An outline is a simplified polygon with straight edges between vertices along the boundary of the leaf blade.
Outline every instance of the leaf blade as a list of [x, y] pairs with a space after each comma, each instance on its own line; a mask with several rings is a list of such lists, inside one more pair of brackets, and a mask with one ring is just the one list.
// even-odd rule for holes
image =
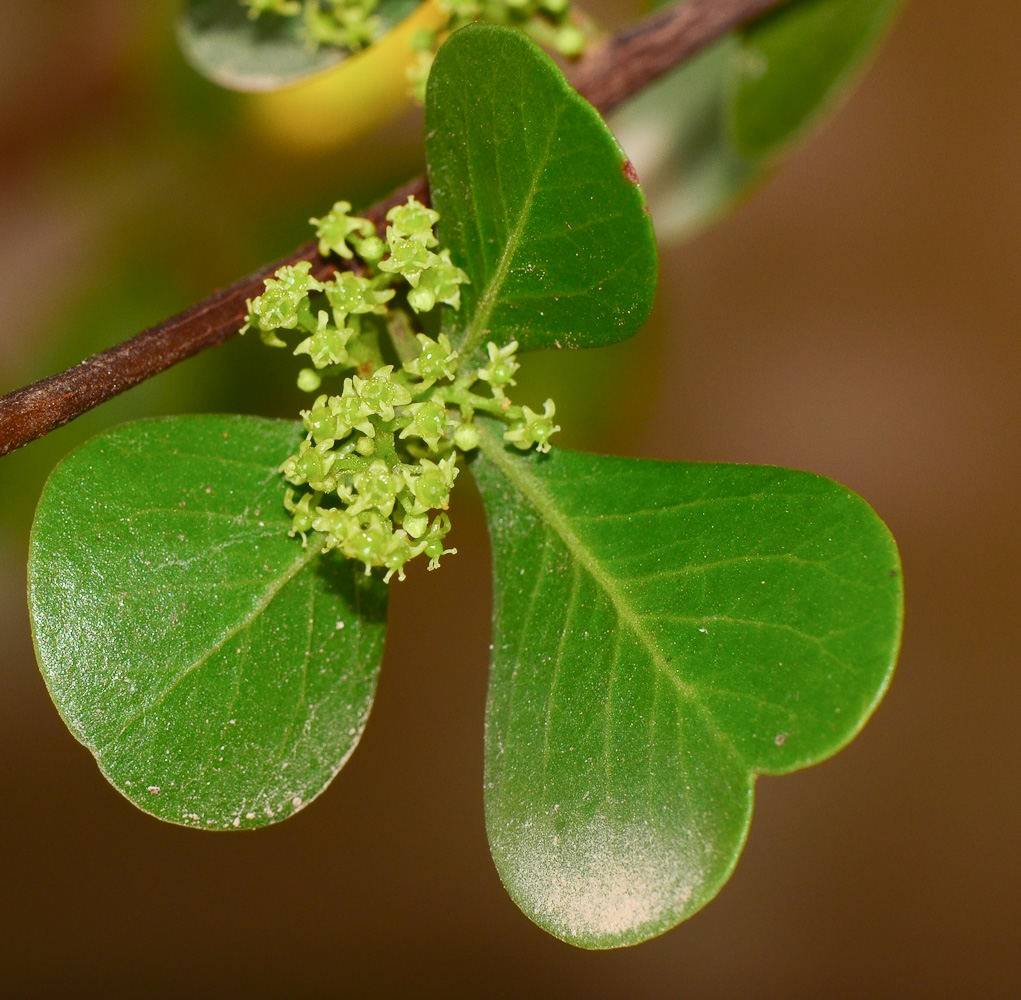
[[253, 827], [284, 818], [321, 793], [358, 742], [371, 705], [385, 630], [385, 587], [341, 561], [321, 559], [289, 537], [277, 465], [298, 437], [296, 425], [243, 417], [190, 417], [145, 421], [115, 429], [89, 441], [57, 467], [40, 502], [30, 548], [30, 607], [39, 662], [52, 697], [73, 734], [93, 752], [105, 776], [139, 808], [168, 821], [206, 828]]
[[[349, 51], [333, 46], [309, 47], [301, 36], [302, 18], [265, 14], [257, 19], [250, 18], [240, 0], [186, 0], [177, 19], [176, 30], [179, 46], [190, 65], [203, 76], [223, 87], [243, 92], [260, 93], [274, 91], [335, 67], [350, 55]], [[422, 0], [381, 0], [376, 13], [380, 20], [378, 39], [412, 12]]]
[[[713, 466], [601, 458], [556, 450], [545, 459], [513, 457], [490, 435], [475, 468], [489, 517], [495, 565], [494, 650], [487, 716], [486, 817], [495, 861], [510, 894], [531, 918], [556, 936], [585, 947], [604, 948], [644, 941], [691, 915], [717, 892], [732, 870], [748, 830], [755, 774], [788, 772], [833, 754], [859, 730], [886, 688], [900, 634], [900, 587], [893, 541], [865, 502], [822, 477], [761, 467]], [[831, 572], [850, 577], [863, 593], [847, 598], [835, 577], [824, 601], [812, 595]], [[855, 669], [833, 681], [832, 657], [853, 663]], [[832, 551], [833, 559], [813, 567], [812, 549]], [[835, 544], [818, 533], [833, 529], [840, 538]], [[781, 558], [792, 554], [802, 561], [791, 567]], [[669, 496], [685, 498], [671, 510]]]
[[443, 243], [472, 280], [462, 288], [461, 310], [447, 313], [451, 338], [469, 356], [488, 338], [503, 344], [515, 338], [522, 348], [595, 346], [614, 342], [633, 334], [648, 315], [655, 289], [657, 263], [653, 236], [641, 189], [628, 173], [628, 161], [594, 109], [572, 90], [556, 66], [521, 33], [490, 25], [471, 25], [457, 32], [441, 47], [430, 76], [426, 112], [426, 147], [432, 200], [440, 215], [439, 232]]

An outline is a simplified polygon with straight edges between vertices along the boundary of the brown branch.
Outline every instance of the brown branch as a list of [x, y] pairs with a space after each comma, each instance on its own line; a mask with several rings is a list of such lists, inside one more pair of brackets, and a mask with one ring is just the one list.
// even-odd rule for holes
[[663, 74], [740, 25], [750, 21], [779, 4], [780, 0], [688, 0], [642, 20], [601, 43], [583, 58], [570, 76], [571, 84], [604, 115], [650, 84]]
[[[126, 390], [184, 360], [235, 335], [246, 317], [246, 301], [262, 293], [264, 280], [280, 266], [306, 260], [313, 262], [313, 273], [321, 279], [343, 265], [321, 258], [313, 241], [286, 258], [262, 268], [172, 318], [61, 373], [0, 397], [0, 456], [58, 428]], [[691, 0], [650, 17], [599, 44], [578, 65], [570, 78], [580, 93], [605, 114], [676, 65], [741, 24], [751, 20], [782, 0]], [[386, 211], [412, 194], [424, 202], [429, 197], [425, 178], [418, 178], [364, 213], [382, 232]]]

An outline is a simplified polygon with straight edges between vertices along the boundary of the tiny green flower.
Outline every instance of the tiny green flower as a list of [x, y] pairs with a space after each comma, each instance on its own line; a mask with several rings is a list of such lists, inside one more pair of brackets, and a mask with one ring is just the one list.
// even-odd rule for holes
[[264, 282], [267, 288], [274, 286], [279, 287], [281, 291], [293, 298], [295, 302], [300, 302], [310, 291], [322, 291], [324, 286], [310, 274], [311, 268], [311, 261], [302, 261], [294, 265], [287, 265], [280, 268], [276, 271], [273, 279], [268, 279]]
[[401, 479], [394, 475], [384, 461], [376, 460], [364, 471], [356, 474], [353, 478], [353, 484], [358, 493], [355, 499], [348, 507], [349, 513], [354, 514], [373, 508], [377, 509], [385, 518], [390, 516], [398, 493], [403, 485]]
[[522, 450], [526, 450], [534, 444], [538, 452], [545, 453], [550, 451], [549, 439], [552, 434], [560, 430], [559, 426], [553, 425], [552, 419], [555, 414], [555, 405], [549, 398], [544, 405], [544, 411], [542, 415], [536, 413], [527, 406], [522, 407], [523, 419], [514, 423], [503, 435], [504, 439]]
[[457, 549], [444, 549], [443, 544], [444, 539], [450, 528], [450, 520], [446, 514], [440, 514], [434, 520], [425, 534], [412, 550], [415, 555], [424, 554], [429, 557], [428, 570], [439, 568], [440, 559], [443, 555], [456, 554]]
[[315, 515], [312, 525], [313, 529], [325, 535], [324, 552], [338, 547], [343, 551], [349, 537], [359, 526], [357, 520], [345, 510], [340, 508], [316, 508]]
[[437, 261], [421, 275], [419, 285], [408, 292], [408, 303], [417, 312], [426, 312], [432, 309], [437, 301], [450, 305], [456, 309], [460, 307], [460, 285], [470, 281], [467, 274], [451, 262], [448, 250], [444, 249], [439, 253]]
[[304, 317], [302, 307], [307, 311], [307, 297], [310, 292], [323, 290], [323, 285], [310, 274], [311, 262], [303, 261], [296, 265], [281, 267], [272, 278], [264, 280], [265, 292], [255, 299], [247, 302], [248, 316], [242, 334], [255, 325], [263, 335], [263, 341], [272, 346], [287, 346], [272, 332], [279, 329], [294, 329]]
[[370, 417], [374, 411], [370, 405], [359, 395], [358, 388], [359, 378], [346, 378], [341, 397], [331, 397], [329, 403], [336, 415], [344, 432], [337, 437], [346, 437], [353, 429], [357, 429], [369, 438], [375, 437], [375, 429]]
[[314, 490], [322, 492], [332, 492], [336, 487], [336, 479], [329, 475], [336, 456], [330, 449], [332, 442], [326, 441], [314, 446], [306, 440], [301, 442], [298, 453], [289, 457], [280, 468], [287, 480], [294, 485], [301, 485], [307, 482]]
[[441, 259], [416, 240], [400, 237], [391, 226], [387, 228], [387, 242], [391, 255], [379, 261], [378, 268], [385, 273], [398, 274], [404, 277], [413, 288], [417, 286], [423, 272]]
[[285, 507], [292, 515], [292, 525], [288, 533], [292, 537], [301, 534], [303, 545], [307, 545], [307, 532], [311, 531], [318, 514], [315, 508], [322, 497], [322, 493], [304, 493], [298, 501], [294, 501], [295, 491], [288, 488], [285, 495], [284, 503]]
[[334, 441], [346, 437], [350, 432], [350, 427], [344, 424], [339, 418], [335, 408], [325, 394], [317, 397], [310, 409], [299, 411], [306, 430], [316, 444], [320, 444], [324, 441]]
[[394, 406], [409, 404], [412, 399], [410, 391], [392, 378], [393, 366], [389, 365], [378, 370], [367, 380], [362, 380], [356, 376], [353, 379], [353, 391], [369, 409], [371, 413], [378, 414], [385, 421], [393, 420], [395, 415]]
[[405, 204], [390, 209], [385, 219], [392, 224], [387, 230], [389, 242], [391, 232], [397, 237], [415, 242], [424, 247], [429, 248], [436, 246], [438, 242], [433, 232], [433, 227], [439, 218], [439, 213], [421, 204], [414, 196], [410, 196]]
[[431, 450], [435, 450], [441, 437], [443, 437], [448, 423], [446, 406], [439, 400], [431, 399], [419, 403], [411, 404], [405, 412], [411, 414], [413, 418], [412, 422], [400, 434], [401, 439], [413, 436], [423, 439]]
[[384, 582], [388, 583], [396, 571], [399, 580], [405, 580], [404, 566], [414, 554], [406, 533], [398, 528], [393, 534], [382, 558], [382, 565], [388, 569], [384, 577]]
[[446, 509], [449, 504], [449, 496], [458, 472], [455, 455], [451, 455], [437, 463], [425, 458], [421, 459], [416, 469], [405, 468], [402, 473], [413, 498], [413, 502], [409, 512], [413, 515], [419, 515], [433, 509]]
[[419, 355], [402, 366], [406, 372], [422, 380], [426, 387], [443, 378], [454, 380], [457, 369], [458, 351], [452, 350], [449, 338], [441, 333], [435, 341], [420, 332], [416, 337], [421, 347]]
[[487, 343], [487, 350], [490, 359], [489, 366], [478, 369], [478, 377], [487, 382], [495, 389], [502, 389], [505, 385], [516, 385], [513, 376], [520, 367], [515, 356], [518, 346], [515, 340], [502, 348], [498, 348], [496, 344], [492, 342]]
[[325, 285], [326, 294], [334, 313], [335, 321], [338, 326], [342, 326], [347, 315], [372, 313], [382, 315], [387, 312], [385, 304], [396, 294], [393, 289], [376, 289], [369, 279], [345, 271], [337, 273], [333, 280]]
[[353, 530], [348, 535], [342, 548], [344, 554], [365, 564], [365, 574], [369, 575], [372, 567], [382, 565], [392, 539], [392, 530], [389, 522], [373, 512]]
[[293, 355], [308, 354], [318, 370], [333, 365], [348, 365], [350, 361], [346, 346], [355, 332], [353, 328], [344, 326], [336, 327], [329, 325], [329, 317], [325, 311], [319, 311], [319, 327], [316, 333], [302, 342], [295, 348]]
[[349, 215], [352, 205], [346, 201], [338, 201], [328, 213], [321, 219], [314, 218], [309, 221], [316, 227], [316, 234], [319, 239], [319, 254], [326, 256], [333, 252], [345, 259], [352, 259], [353, 253], [348, 241], [352, 236], [366, 238], [375, 236], [375, 228], [370, 220]]

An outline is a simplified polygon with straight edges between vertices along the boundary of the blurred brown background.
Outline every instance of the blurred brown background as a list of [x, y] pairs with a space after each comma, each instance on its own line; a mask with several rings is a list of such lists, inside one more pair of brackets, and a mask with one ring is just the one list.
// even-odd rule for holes
[[[751, 840], [733, 878], [714, 903], [686, 924], [641, 947], [604, 954], [572, 950], [531, 925], [504, 894], [488, 855], [482, 817], [482, 726], [488, 643], [487, 541], [477, 505], [465, 497], [457, 521], [458, 557], [395, 588], [388, 648], [376, 707], [361, 746], [329, 791], [293, 821], [251, 835], [212, 835], [163, 825], [136, 811], [109, 786], [54, 712], [34, 663], [23, 594], [25, 549], [32, 508], [48, 470], [74, 444], [108, 424], [144, 414], [207, 409], [289, 414], [293, 369], [238, 341], [185, 364], [0, 464], [0, 802], [0, 994], [11, 997], [276, 995], [783, 998], [1015, 996], [1019, 977], [1019, 566], [1021, 154], [1021, 8], [1012, 0], [915, 0], [850, 103], [737, 213], [704, 237], [664, 255], [659, 308], [647, 332], [602, 360], [566, 359], [576, 390], [543, 366], [535, 381], [561, 385], [568, 443], [622, 454], [793, 465], [828, 474], [865, 495], [891, 526], [902, 548], [909, 602], [903, 656], [889, 695], [859, 739], [831, 762], [790, 777], [760, 780]], [[0, 392], [44, 375], [131, 334], [306, 239], [304, 220], [339, 197], [365, 200], [418, 169], [414, 124], [392, 125], [359, 153], [328, 156], [272, 146], [249, 123], [246, 100], [217, 91], [180, 64], [163, 7], [118, 0], [4, 0], [0, 49]], [[632, 420], [607, 428], [589, 397], [622, 365], [636, 374]], [[474, 615], [460, 650], [438, 654], [449, 608]]]

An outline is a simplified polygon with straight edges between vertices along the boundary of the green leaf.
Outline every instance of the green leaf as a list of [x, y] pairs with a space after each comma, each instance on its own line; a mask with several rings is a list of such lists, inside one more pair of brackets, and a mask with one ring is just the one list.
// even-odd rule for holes
[[[200, 74], [226, 88], [249, 92], [272, 91], [337, 65], [349, 55], [347, 50], [331, 46], [310, 47], [301, 37], [302, 18], [266, 14], [253, 20], [239, 0], [186, 0], [176, 24], [178, 42], [187, 60]], [[376, 12], [380, 20], [377, 39], [413, 12], [422, 0], [381, 0]]]
[[829, 105], [881, 39], [900, 4], [900, 0], [799, 0], [764, 16], [740, 32], [741, 45], [735, 67], [732, 127], [738, 149], [747, 156], [765, 157], [795, 136], [821, 109]]
[[818, 475], [770, 467], [660, 462], [595, 456], [555, 449], [547, 456], [512, 454], [489, 432], [474, 467], [489, 517], [495, 568], [494, 650], [487, 711], [485, 785], [487, 825], [496, 866], [512, 898], [538, 925], [568, 942], [595, 949], [636, 943], [665, 931], [709, 902], [733, 870], [748, 831], [755, 775], [785, 773], [820, 761], [843, 747], [861, 728], [888, 685], [899, 644], [902, 594], [897, 547], [869, 505], [845, 488]]
[[30, 609], [38, 658], [52, 697], [73, 735], [91, 750], [109, 781], [138, 807], [167, 821], [204, 828], [256, 827], [287, 818], [323, 790], [356, 746], [371, 706], [385, 632], [386, 587], [351, 563], [317, 554], [286, 535], [291, 521], [283, 506], [283, 482], [276, 468], [298, 442], [299, 425], [239, 416], [190, 416], [131, 423], [97, 436], [67, 457], [52, 474], [41, 499], [32, 532], [29, 566]]
[[808, 126], [836, 106], [893, 21], [901, 0], [794, 0], [727, 37], [650, 86], [611, 117], [611, 126], [634, 160], [646, 190], [659, 238], [680, 241], [696, 235], [737, 202], [795, 140], [802, 138]]
[[426, 112], [426, 149], [432, 200], [440, 215], [439, 232], [454, 261], [470, 275], [471, 284], [462, 287], [460, 310], [447, 310], [451, 340], [468, 356], [490, 340], [503, 344], [516, 339], [522, 348], [599, 346], [621, 340], [636, 332], [649, 313], [655, 291], [657, 266], [654, 238], [643, 195], [625, 156], [596, 111], [571, 88], [553, 62], [520, 32], [496, 26], [471, 25], [454, 34], [440, 49], [429, 79]]

